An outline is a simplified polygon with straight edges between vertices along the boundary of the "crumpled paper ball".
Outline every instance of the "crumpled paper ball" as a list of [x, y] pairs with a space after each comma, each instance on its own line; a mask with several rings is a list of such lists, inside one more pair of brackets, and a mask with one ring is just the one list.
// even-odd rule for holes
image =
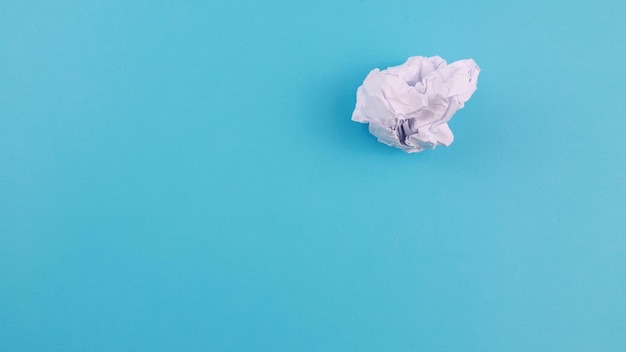
[[383, 70], [375, 69], [370, 72], [363, 83], [358, 89], [356, 106], [352, 116], [353, 121], [369, 124], [369, 132], [378, 138], [378, 141], [403, 150], [409, 153], [418, 152], [428, 149], [433, 149], [438, 145], [448, 146], [453, 142], [454, 136], [447, 123], [457, 110], [461, 109], [477, 88], [477, 80], [480, 69], [472, 59], [460, 60], [448, 65], [445, 60], [438, 56], [430, 57], [415, 56], [408, 59], [404, 64]]

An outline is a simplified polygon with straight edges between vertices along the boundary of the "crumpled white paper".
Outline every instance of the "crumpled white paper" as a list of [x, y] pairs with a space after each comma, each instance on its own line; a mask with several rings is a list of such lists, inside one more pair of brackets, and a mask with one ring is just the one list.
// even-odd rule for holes
[[472, 59], [460, 60], [448, 65], [445, 60], [438, 56], [430, 57], [415, 56], [408, 59], [404, 64], [383, 70], [375, 69], [370, 72], [363, 83], [358, 89], [356, 107], [352, 116], [353, 121], [369, 124], [369, 132], [377, 137], [378, 141], [403, 150], [409, 153], [418, 152], [428, 149], [433, 149], [438, 145], [449, 146], [453, 141], [454, 137], [447, 123], [456, 111], [461, 109], [477, 88], [477, 80], [480, 69]]

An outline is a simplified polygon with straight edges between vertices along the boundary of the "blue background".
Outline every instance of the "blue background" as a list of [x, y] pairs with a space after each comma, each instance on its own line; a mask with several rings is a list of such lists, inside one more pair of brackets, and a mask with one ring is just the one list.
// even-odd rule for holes
[[[0, 1], [0, 351], [626, 351], [626, 125], [625, 106], [626, 2], [621, 0], [505, 1], [312, 0], [300, 1]], [[378, 143], [363, 126], [350, 121], [357, 88], [371, 68], [397, 65], [412, 55], [440, 55], [450, 61], [473, 57], [482, 68], [478, 91], [450, 123], [457, 139], [451, 147], [410, 155]]]

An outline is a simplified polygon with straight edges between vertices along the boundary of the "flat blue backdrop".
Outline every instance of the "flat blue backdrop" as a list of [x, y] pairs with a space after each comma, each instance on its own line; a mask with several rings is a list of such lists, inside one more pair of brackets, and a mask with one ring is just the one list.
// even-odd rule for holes
[[[625, 106], [626, 4], [623, 0], [501, 1], [316, 0], [296, 1], [7, 1], [0, 1], [0, 351], [481, 351], [626, 351], [626, 125]], [[378, 144], [363, 126], [350, 121], [357, 88], [371, 68], [396, 65], [413, 55], [440, 55], [450, 61], [473, 57], [482, 68], [478, 92], [450, 123], [457, 139], [451, 147], [412, 155]]]

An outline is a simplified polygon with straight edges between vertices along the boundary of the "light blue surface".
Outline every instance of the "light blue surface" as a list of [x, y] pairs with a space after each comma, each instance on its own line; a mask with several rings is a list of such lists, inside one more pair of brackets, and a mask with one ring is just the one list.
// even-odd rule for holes
[[[77, 1], [0, 1], [0, 351], [564, 351], [626, 351], [626, 122], [625, 109], [626, 1], [371, 1]], [[411, 156], [377, 143], [364, 126], [349, 121], [357, 88], [370, 69], [400, 64], [412, 55], [440, 55], [450, 61], [473, 57], [482, 68], [478, 91], [450, 123], [457, 139], [452, 146]]]

